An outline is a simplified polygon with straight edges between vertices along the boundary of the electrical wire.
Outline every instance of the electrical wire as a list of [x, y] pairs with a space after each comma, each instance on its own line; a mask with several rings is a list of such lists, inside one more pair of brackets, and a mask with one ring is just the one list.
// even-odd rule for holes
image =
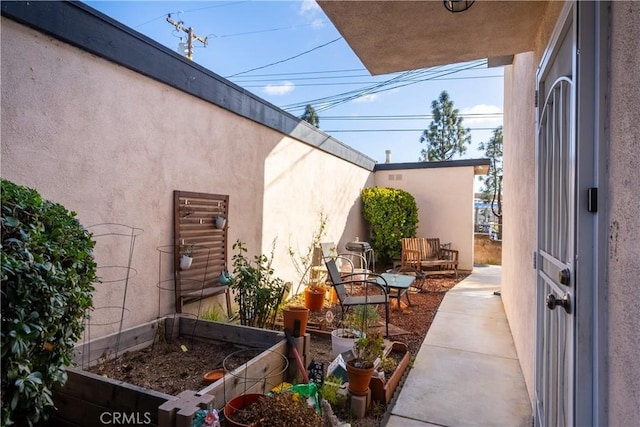
[[314, 105], [316, 112], [325, 111], [352, 100], [365, 96], [403, 87], [439, 77], [445, 76], [459, 72], [478, 68], [486, 66], [487, 60], [479, 60], [450, 66], [439, 66], [423, 69], [404, 72], [384, 81], [375, 83], [366, 87], [312, 100], [280, 106], [284, 110], [291, 111], [303, 109], [308, 105]]
[[[379, 132], [424, 132], [426, 129], [411, 129], [404, 128], [400, 129], [358, 129], [328, 130], [322, 129], [324, 132], [329, 134], [334, 133], [342, 133]], [[495, 130], [495, 128], [486, 128], [465, 128], [474, 131], [488, 131]]]
[[169, 12], [161, 15], [157, 17], [143, 23], [133, 27], [137, 29], [145, 25], [149, 24], [158, 20], [166, 18], [167, 14], [176, 14], [193, 12], [208, 9], [216, 8], [245, 3], [252, 1], [253, 0], [242, 0], [244, 1], [231, 2], [227, 3], [219, 4], [193, 9], [182, 11]]
[[283, 59], [272, 63], [257, 67], [227, 76], [225, 78], [235, 77], [241, 74], [245, 74], [257, 70], [262, 69], [278, 64], [283, 63], [302, 56], [319, 49], [325, 47], [342, 39], [342, 36], [321, 45], [313, 47], [313, 48], [288, 58]]

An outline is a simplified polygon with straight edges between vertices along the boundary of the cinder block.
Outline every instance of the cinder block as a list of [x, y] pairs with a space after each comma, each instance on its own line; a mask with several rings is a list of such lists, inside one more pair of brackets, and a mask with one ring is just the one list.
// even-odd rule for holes
[[350, 394], [350, 406], [352, 414], [358, 419], [364, 418], [369, 407], [371, 403], [371, 391], [372, 390], [368, 389], [367, 394], [363, 396], [357, 396]]
[[215, 396], [206, 394], [198, 396], [196, 391], [187, 390], [180, 393], [175, 400], [168, 401], [162, 404], [158, 409], [158, 425], [161, 427], [190, 427], [192, 423], [193, 417], [198, 410], [207, 408], [209, 404], [213, 403]]

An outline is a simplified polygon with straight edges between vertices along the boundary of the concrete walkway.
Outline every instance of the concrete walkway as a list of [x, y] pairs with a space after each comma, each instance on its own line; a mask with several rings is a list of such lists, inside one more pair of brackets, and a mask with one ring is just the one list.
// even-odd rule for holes
[[392, 409], [386, 427], [431, 426], [494, 426], [523, 427], [532, 425], [531, 406], [500, 296], [493, 295], [495, 291], [500, 289], [501, 266], [474, 267], [473, 273], [447, 293], [439, 309]]

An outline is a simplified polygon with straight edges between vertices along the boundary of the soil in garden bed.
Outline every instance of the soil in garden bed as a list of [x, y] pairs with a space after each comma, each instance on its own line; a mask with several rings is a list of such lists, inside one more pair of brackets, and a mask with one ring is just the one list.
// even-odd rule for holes
[[106, 361], [89, 369], [93, 373], [122, 381], [149, 389], [172, 395], [176, 395], [185, 390], [199, 390], [207, 386], [203, 381], [203, 376], [206, 372], [222, 366], [223, 361], [228, 355], [245, 347], [234, 346], [227, 343], [211, 341], [204, 341], [188, 338], [184, 338], [172, 343], [158, 343], [143, 349], [124, 353], [116, 359]]

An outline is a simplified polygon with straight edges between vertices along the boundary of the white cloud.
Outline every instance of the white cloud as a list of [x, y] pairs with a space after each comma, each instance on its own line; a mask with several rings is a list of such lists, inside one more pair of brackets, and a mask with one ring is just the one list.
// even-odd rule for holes
[[463, 126], [488, 127], [497, 127], [502, 125], [502, 108], [493, 105], [479, 104], [471, 107], [459, 110], [461, 115], [471, 115], [471, 117], [464, 117]]
[[361, 96], [355, 99], [354, 102], [361, 103], [369, 103], [374, 102], [380, 97], [376, 94], [371, 94], [367, 95]]
[[283, 95], [292, 92], [295, 88], [295, 84], [288, 81], [286, 81], [279, 84], [270, 84], [266, 85], [263, 89], [264, 92], [270, 95]]
[[312, 28], [315, 29], [323, 28], [325, 26], [325, 22], [324, 20], [320, 18], [315, 18], [311, 24]]
[[318, 5], [315, 0], [303, 0], [301, 3], [300, 10], [300, 14], [306, 16], [313, 15], [311, 16], [315, 15], [320, 12], [320, 8]]

